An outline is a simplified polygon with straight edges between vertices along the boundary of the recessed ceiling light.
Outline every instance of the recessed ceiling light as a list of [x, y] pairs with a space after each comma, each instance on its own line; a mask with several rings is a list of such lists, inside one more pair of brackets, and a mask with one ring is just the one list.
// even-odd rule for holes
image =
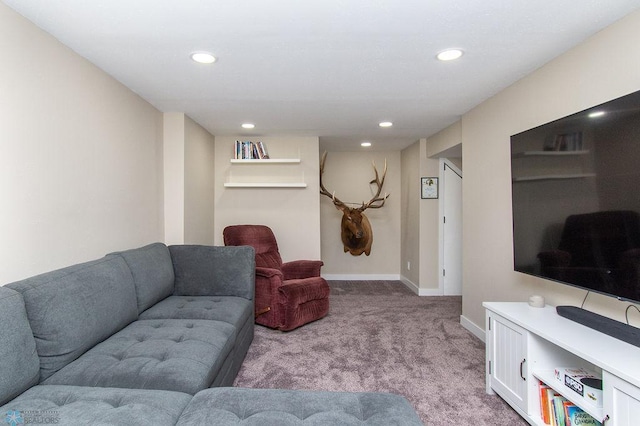
[[595, 118], [600, 117], [604, 115], [605, 115], [605, 111], [594, 111], [596, 112], [589, 113], [588, 116], [590, 118]]
[[247, 129], [251, 129], [255, 128], [255, 124], [251, 123], [243, 123], [241, 126], [242, 128]]
[[363, 147], [370, 147], [372, 145], [371, 142], [365, 141], [364, 143], [363, 141], [360, 145]]
[[210, 64], [216, 61], [216, 59], [211, 53], [207, 52], [193, 52], [191, 55], [192, 60], [199, 63], [206, 64]]
[[379, 123], [379, 127], [383, 127], [384, 128], [393, 126], [393, 123], [389, 121], [384, 121]]
[[437, 59], [441, 61], [449, 61], [454, 60], [459, 58], [463, 55], [463, 51], [459, 49], [447, 49], [437, 54]]

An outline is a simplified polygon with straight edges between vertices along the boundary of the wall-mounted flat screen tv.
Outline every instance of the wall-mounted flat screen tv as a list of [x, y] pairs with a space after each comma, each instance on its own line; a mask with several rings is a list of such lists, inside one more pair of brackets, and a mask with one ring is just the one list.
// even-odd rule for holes
[[518, 271], [608, 295], [623, 300], [640, 302], [640, 91], [619, 98], [512, 136], [511, 149], [514, 268]]

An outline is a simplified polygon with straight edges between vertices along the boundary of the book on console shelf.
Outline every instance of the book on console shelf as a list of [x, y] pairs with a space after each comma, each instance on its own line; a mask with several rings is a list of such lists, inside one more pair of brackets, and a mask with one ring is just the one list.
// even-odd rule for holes
[[544, 424], [552, 426], [601, 426], [601, 423], [599, 422], [572, 402], [555, 391], [543, 382], [539, 381], [540, 413]]
[[602, 423], [598, 421], [580, 408], [570, 403], [565, 406], [565, 412], [566, 424], [563, 426], [602, 426]]
[[545, 382], [539, 381], [540, 401], [540, 411], [542, 419], [544, 423], [550, 425], [554, 425], [552, 418], [553, 412], [553, 400], [554, 396], [560, 396], [554, 390], [544, 383]]

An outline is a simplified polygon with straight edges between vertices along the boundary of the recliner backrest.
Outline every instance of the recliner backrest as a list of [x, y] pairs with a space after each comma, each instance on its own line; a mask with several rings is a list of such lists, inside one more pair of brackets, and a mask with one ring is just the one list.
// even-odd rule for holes
[[264, 225], [233, 225], [225, 228], [223, 232], [224, 241], [225, 245], [237, 246], [246, 245], [254, 247], [256, 255], [256, 266], [277, 269], [281, 269], [282, 261], [275, 236], [270, 228]]

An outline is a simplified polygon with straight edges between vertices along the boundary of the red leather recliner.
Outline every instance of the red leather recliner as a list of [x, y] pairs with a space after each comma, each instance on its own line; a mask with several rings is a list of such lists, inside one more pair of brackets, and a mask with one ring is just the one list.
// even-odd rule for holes
[[317, 260], [300, 260], [283, 263], [278, 248], [275, 236], [269, 227], [262, 225], [235, 225], [224, 228], [223, 235], [225, 245], [230, 246], [248, 245], [254, 247], [256, 254], [256, 270], [255, 301], [256, 323], [279, 330], [288, 331], [324, 317], [328, 313], [330, 289], [326, 281], [320, 275], [320, 269], [324, 262]]

